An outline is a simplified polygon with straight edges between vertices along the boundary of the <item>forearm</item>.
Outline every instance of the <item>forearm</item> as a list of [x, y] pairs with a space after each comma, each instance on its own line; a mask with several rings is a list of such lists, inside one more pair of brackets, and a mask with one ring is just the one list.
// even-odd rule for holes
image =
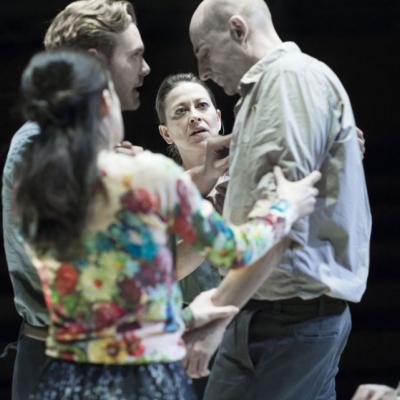
[[198, 268], [201, 263], [203, 262], [205, 257], [198, 252], [194, 250], [192, 246], [186, 242], [180, 241], [177, 246], [177, 250], [176, 269], [177, 279], [180, 280], [184, 278]]
[[284, 238], [271, 249], [267, 254], [254, 264], [246, 268], [230, 270], [217, 289], [216, 293], [213, 297], [214, 304], [219, 306], [229, 304], [241, 307], [246, 303], [265, 281], [269, 276], [274, 268], [279, 264], [283, 254], [290, 242], [289, 238]]

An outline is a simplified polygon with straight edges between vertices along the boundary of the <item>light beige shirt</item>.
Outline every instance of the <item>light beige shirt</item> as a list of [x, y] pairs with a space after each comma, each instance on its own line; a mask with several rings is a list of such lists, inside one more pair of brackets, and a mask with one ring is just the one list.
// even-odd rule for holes
[[273, 199], [275, 195], [275, 186], [272, 173], [273, 165], [280, 165], [289, 179], [300, 179], [315, 169], [321, 170], [322, 178], [317, 186], [320, 192], [315, 211], [312, 215], [297, 222], [289, 233], [294, 243], [286, 252], [280, 264], [253, 298], [275, 300], [296, 297], [307, 299], [316, 297], [322, 294], [351, 301], [359, 301], [365, 289], [369, 263], [369, 246], [371, 227], [371, 217], [361, 156], [356, 138], [354, 117], [348, 95], [336, 75], [323, 63], [301, 52], [296, 44], [289, 42], [283, 44], [257, 63], [243, 76], [240, 86], [241, 98], [236, 107], [236, 116], [230, 153], [231, 161], [229, 172], [230, 178], [224, 208], [224, 217], [236, 224], [244, 222], [256, 199], [263, 195]]

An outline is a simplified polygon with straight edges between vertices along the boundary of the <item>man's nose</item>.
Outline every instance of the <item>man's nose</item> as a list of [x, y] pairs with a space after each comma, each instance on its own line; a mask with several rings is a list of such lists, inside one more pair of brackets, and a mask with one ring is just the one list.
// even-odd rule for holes
[[198, 68], [199, 76], [202, 81], [205, 81], [211, 78], [210, 72], [208, 68], [200, 61], [198, 63]]
[[142, 68], [142, 72], [141, 70], [142, 76], [146, 76], [149, 75], [149, 74], [151, 70], [148, 64], [144, 58], [143, 57]]

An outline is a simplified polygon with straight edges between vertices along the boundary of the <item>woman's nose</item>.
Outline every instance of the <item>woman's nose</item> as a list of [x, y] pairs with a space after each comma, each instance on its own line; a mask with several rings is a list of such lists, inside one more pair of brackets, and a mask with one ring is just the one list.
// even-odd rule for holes
[[191, 113], [189, 120], [190, 125], [191, 124], [194, 124], [200, 122], [201, 120], [201, 119], [196, 110], [192, 110]]
[[192, 115], [189, 120], [190, 124], [194, 124], [198, 122], [200, 122], [200, 118], [196, 116]]

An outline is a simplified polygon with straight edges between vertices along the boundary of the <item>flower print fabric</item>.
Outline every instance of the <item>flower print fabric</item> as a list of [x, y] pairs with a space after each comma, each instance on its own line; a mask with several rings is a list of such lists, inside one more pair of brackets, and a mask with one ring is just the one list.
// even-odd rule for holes
[[133, 158], [124, 155], [105, 152], [99, 155], [98, 164], [107, 198], [99, 196], [95, 200], [94, 215], [83, 236], [83, 251], [80, 258], [67, 262], [60, 262], [49, 256], [39, 258], [32, 256], [40, 276], [51, 320], [46, 352], [49, 356], [79, 362], [110, 364], [135, 364], [178, 361], [185, 356], [185, 348], [181, 338], [184, 328], [181, 313], [182, 297], [176, 280], [170, 241], [170, 236], [175, 234], [205, 253], [211, 263], [222, 268], [240, 267], [256, 261], [283, 235], [286, 229], [285, 214], [290, 207], [276, 207], [239, 228], [227, 225], [207, 200], [203, 200], [188, 176], [175, 163], [163, 156], [145, 152]]

